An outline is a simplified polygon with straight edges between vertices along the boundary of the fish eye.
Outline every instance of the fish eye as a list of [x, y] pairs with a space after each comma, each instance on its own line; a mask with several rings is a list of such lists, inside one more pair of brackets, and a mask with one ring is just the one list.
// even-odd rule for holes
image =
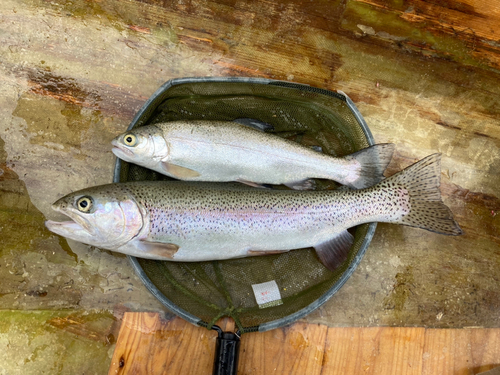
[[93, 204], [92, 198], [87, 196], [86, 196], [79, 198], [76, 205], [77, 205], [78, 210], [85, 213], [89, 212]]
[[135, 146], [137, 142], [137, 138], [134, 134], [130, 133], [124, 136], [123, 141], [127, 146]]

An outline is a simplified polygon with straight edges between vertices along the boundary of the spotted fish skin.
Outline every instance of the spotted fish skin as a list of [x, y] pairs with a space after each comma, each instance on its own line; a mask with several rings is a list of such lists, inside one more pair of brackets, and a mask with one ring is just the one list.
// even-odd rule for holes
[[[397, 222], [408, 210], [406, 193], [392, 190], [381, 191], [372, 189], [366, 191], [330, 192], [268, 191], [253, 189], [235, 189], [226, 185], [204, 184], [193, 184], [177, 182], [162, 184], [151, 182], [146, 184], [142, 183], [133, 183], [122, 186], [129, 194], [133, 194], [138, 203], [144, 206], [149, 214], [150, 224], [149, 232], [145, 240], [152, 243], [173, 243], [180, 247], [173, 260], [193, 261], [236, 258], [250, 255], [249, 251], [260, 252], [308, 247], [328, 241], [333, 235], [353, 226], [367, 222], [378, 221]], [[164, 198], [160, 200], [154, 199], [153, 192], [161, 194]]]
[[353, 188], [362, 188], [374, 185], [383, 179], [383, 173], [391, 159], [394, 148], [394, 144], [384, 144], [376, 145], [343, 157], [336, 157], [318, 152], [292, 141], [230, 121], [174, 121], [136, 128], [115, 138], [112, 142], [115, 155], [123, 160], [143, 166], [174, 178], [186, 181], [198, 181], [221, 182], [237, 181], [250, 184], [283, 184], [296, 188], [306, 187], [306, 181], [311, 178], [330, 179]]
[[[352, 240], [346, 229], [368, 222], [384, 222], [409, 225], [448, 235], [457, 235], [462, 233], [451, 212], [442, 202], [439, 191], [440, 169], [440, 156], [435, 153], [373, 187], [361, 190], [307, 192], [288, 190], [268, 190], [250, 188], [243, 185], [175, 182], [132, 182], [106, 185], [83, 190], [66, 196], [54, 204], [55, 209], [79, 221], [83, 227], [94, 227], [95, 239], [84, 238], [84, 242], [138, 257], [176, 261], [199, 261], [227, 259], [270, 253], [313, 246], [326, 266], [333, 270], [345, 260]], [[77, 240], [82, 240], [71, 233], [75, 223], [67, 224], [69, 230], [64, 231], [64, 223], [47, 222], [48, 228], [61, 235]], [[74, 207], [83, 197], [92, 199], [93, 208], [86, 213], [79, 213]], [[125, 239], [103, 247], [102, 238], [108, 241], [114, 236]], [[112, 214], [111, 220], [105, 218]]]

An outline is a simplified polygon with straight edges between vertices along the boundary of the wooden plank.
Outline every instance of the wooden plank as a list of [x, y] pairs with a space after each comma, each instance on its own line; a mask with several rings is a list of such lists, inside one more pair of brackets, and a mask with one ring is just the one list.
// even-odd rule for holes
[[[337, 328], [298, 322], [290, 326], [262, 333], [249, 333], [242, 336], [238, 373], [243, 374], [336, 374], [455, 375], [476, 374], [500, 366], [500, 329], [427, 329], [419, 327], [357, 327]], [[211, 374], [214, 355], [216, 334], [203, 328], [194, 326], [178, 318], [167, 321], [161, 320], [158, 314], [144, 313], [125, 313], [109, 374]], [[230, 328], [230, 323], [225, 319], [221, 325]]]
[[[142, 313], [125, 313], [116, 348], [112, 360], [109, 374], [211, 374], [217, 334], [213, 331], [208, 331], [204, 328], [194, 326], [178, 318], [167, 322], [161, 321], [158, 314]], [[268, 373], [293, 374], [297, 373], [320, 374], [321, 370], [327, 329], [324, 325], [298, 323], [292, 326], [263, 333], [245, 334], [242, 338], [240, 354], [239, 369], [257, 373]], [[224, 329], [229, 329], [230, 324], [225, 321], [220, 325]]]
[[473, 345], [471, 349], [473, 365], [476, 372], [482, 372], [500, 366], [500, 350], [499, 329], [475, 329], [471, 331], [471, 342], [475, 343], [478, 345]]
[[470, 354], [465, 346], [460, 343], [470, 340], [470, 332], [466, 330], [437, 330], [433, 329], [426, 332], [425, 343], [423, 357], [423, 375], [432, 374], [438, 372], [444, 375], [453, 374], [460, 374], [464, 373], [461, 369], [468, 369], [467, 363], [470, 361]]
[[291, 326], [267, 332], [246, 334], [242, 336], [239, 369], [240, 373], [263, 374], [321, 374], [324, 357], [325, 342], [327, 331], [327, 326], [316, 324], [308, 324], [300, 322]]
[[178, 318], [167, 321], [162, 321], [157, 313], [125, 313], [119, 336], [110, 367], [109, 374], [210, 374], [212, 367], [215, 342], [215, 335], [203, 328], [196, 327]]
[[423, 357], [423, 375], [438, 374], [449, 375], [464, 375], [474, 373], [474, 374], [486, 371], [500, 365], [500, 334], [498, 329], [452, 329], [448, 330], [438, 329], [427, 329], [425, 337], [425, 343]]
[[425, 328], [372, 327], [374, 328], [329, 328], [326, 346], [326, 355], [328, 359], [324, 363], [324, 373], [333, 374], [421, 374], [421, 361], [424, 339]]

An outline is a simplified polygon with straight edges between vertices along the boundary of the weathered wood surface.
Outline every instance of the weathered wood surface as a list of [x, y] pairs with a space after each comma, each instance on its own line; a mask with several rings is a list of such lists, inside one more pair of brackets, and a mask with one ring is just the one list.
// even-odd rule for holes
[[[427, 329], [419, 327], [382, 327], [360, 328], [356, 327], [342, 328], [300, 322], [286, 328], [262, 333], [249, 333], [242, 336], [238, 374], [329, 374], [460, 375], [477, 374], [500, 365], [500, 329]], [[190, 324], [178, 318], [168, 321], [160, 319], [158, 314], [144, 313], [126, 313], [120, 331], [108, 374], [212, 374], [216, 333]]]
[[305, 321], [332, 325], [417, 325], [431, 327], [500, 326], [499, 234], [500, 114], [499, 34], [500, 12], [497, 2], [380, 1], [282, 2], [76, 0], [72, 1], [4, 0], [0, 9], [0, 165], [0, 207], [2, 247], [0, 257], [0, 309], [102, 308], [112, 311], [117, 304], [136, 309], [162, 309], [159, 303], [141, 285], [123, 256], [67, 241], [51, 234], [43, 227], [44, 218], [55, 218], [49, 204], [70, 191], [111, 181], [113, 160], [108, 141], [125, 128], [146, 99], [167, 79], [186, 76], [227, 75], [255, 76], [289, 80], [346, 92], [356, 102], [378, 142], [393, 142], [398, 146], [389, 174], [433, 152], [443, 152], [442, 190], [445, 202], [450, 206], [466, 234], [456, 239], [402, 226], [380, 225], [364, 260], [343, 289], [319, 310], [307, 317]]
[[[54, 217], [49, 204], [70, 191], [111, 181], [113, 159], [108, 142], [126, 127], [146, 99], [165, 81], [174, 77], [239, 75], [289, 80], [347, 93], [357, 104], [378, 142], [395, 142], [397, 150], [390, 174], [431, 152], [443, 152], [442, 190], [445, 202], [451, 207], [466, 234], [459, 238], [449, 238], [414, 229], [381, 224], [362, 264], [339, 293], [304, 321], [332, 326], [385, 325], [436, 327], [500, 326], [499, 176], [500, 172], [500, 5], [495, 1], [415, 0], [262, 1], [58, 0], [3, 0], [0, 9], [0, 233], [0, 310], [100, 309], [102, 317], [125, 309], [158, 310], [163, 308], [144, 288], [122, 256], [60, 239], [44, 229], [43, 220]], [[1, 370], [21, 374], [40, 373], [57, 346], [50, 329], [64, 330], [87, 341], [87, 323], [56, 321], [40, 327], [47, 332], [32, 340], [13, 318], [11, 328], [0, 331], [0, 341], [12, 346], [2, 353]], [[438, 351], [457, 335], [474, 335], [492, 330], [457, 330], [428, 344]], [[248, 348], [267, 337], [282, 342], [286, 331], [244, 337]], [[471, 365], [459, 349], [449, 363], [459, 371]], [[62, 369], [81, 360], [70, 354], [53, 365]], [[439, 357], [425, 357], [422, 366], [442, 366]], [[300, 323], [289, 330], [298, 336], [309, 329]], [[347, 328], [342, 331], [347, 342], [357, 329]], [[316, 354], [307, 361], [315, 369]], [[346, 362], [345, 366], [359, 366], [362, 362]], [[367, 337], [383, 331], [375, 327]], [[243, 352], [242, 363], [251, 367]], [[426, 330], [426, 341], [433, 331]], [[12, 343], [21, 343], [18, 351]], [[316, 353], [316, 346], [306, 349]]]
[[69, 311], [28, 310], [0, 310], [0, 373], [9, 375], [42, 374], [103, 374], [107, 373], [120, 327], [120, 321], [115, 318], [113, 313], [106, 311], [73, 310]]

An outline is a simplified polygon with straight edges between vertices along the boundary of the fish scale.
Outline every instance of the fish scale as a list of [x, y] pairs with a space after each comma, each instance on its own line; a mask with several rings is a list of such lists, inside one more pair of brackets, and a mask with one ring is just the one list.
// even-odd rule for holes
[[[409, 225], [445, 234], [456, 235], [462, 233], [448, 208], [442, 203], [439, 190], [440, 156], [436, 154], [428, 157], [372, 187], [358, 190], [310, 191], [257, 189], [231, 184], [144, 181], [120, 183], [91, 188], [70, 194], [54, 204], [54, 208], [88, 227], [95, 227], [93, 236], [82, 237], [71, 232], [75, 227], [75, 223], [62, 223], [46, 222], [49, 229], [64, 236], [138, 257], [176, 261], [201, 261], [227, 259], [287, 251], [311, 246], [315, 248], [321, 261], [330, 269], [335, 269], [345, 260], [352, 242], [352, 236], [347, 229], [360, 224], [375, 221]], [[92, 208], [82, 212], [77, 208], [81, 199], [91, 200]], [[120, 234], [120, 240], [109, 243], [115, 232]], [[129, 228], [131, 233], [124, 233], [121, 228]]]
[[[383, 179], [383, 173], [391, 159], [394, 148], [394, 144], [381, 144], [372, 146], [347, 156], [337, 157], [321, 153], [303, 145], [280, 137], [271, 133], [257, 130], [253, 127], [259, 121], [248, 119], [238, 119], [250, 121], [251, 125], [245, 126], [239, 123], [227, 121], [175, 121], [145, 126], [133, 129], [117, 137], [112, 141], [114, 154], [125, 161], [137, 164], [173, 178], [186, 181], [204, 181], [219, 182], [238, 181], [252, 186], [264, 184], [283, 184], [298, 189], [310, 189], [311, 185], [310, 178], [331, 179], [353, 188], [362, 188], [374, 185]], [[273, 128], [268, 124], [259, 123], [265, 126]]]

